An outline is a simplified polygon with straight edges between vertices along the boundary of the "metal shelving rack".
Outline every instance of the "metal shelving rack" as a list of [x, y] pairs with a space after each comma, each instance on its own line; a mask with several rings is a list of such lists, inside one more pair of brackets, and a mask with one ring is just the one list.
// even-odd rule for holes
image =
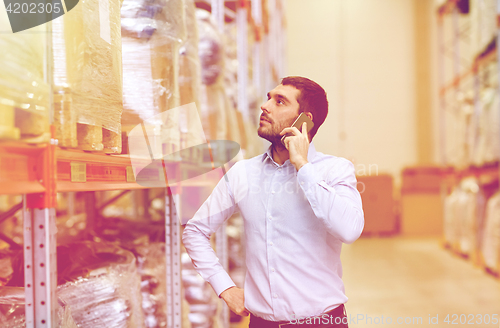
[[[483, 76], [491, 63], [500, 63], [500, 54], [498, 50], [500, 39], [500, 0], [447, 0], [437, 9], [438, 55], [439, 115], [439, 139], [440, 161], [443, 166], [455, 166], [449, 155], [454, 153], [449, 148], [450, 137], [447, 116], [456, 114], [465, 103], [469, 104], [473, 109], [470, 115], [470, 128], [465, 130], [466, 136], [454, 136], [464, 138], [467, 146], [473, 149], [480, 117], [482, 113], [481, 96], [481, 89], [484, 82]], [[478, 166], [473, 165], [472, 156], [466, 150], [465, 155], [466, 165], [459, 165], [446, 178], [442, 190], [443, 202], [451, 187], [457, 185], [459, 179], [463, 177], [476, 177], [480, 185], [486, 185], [498, 180], [500, 175], [498, 160]], [[479, 36], [484, 37], [481, 33], [472, 29], [473, 24], [488, 24], [496, 26], [496, 44], [492, 43], [480, 49], [474, 48], [473, 43]], [[486, 22], [472, 21], [475, 17], [468, 13], [461, 13], [461, 9], [471, 10], [471, 5], [480, 5], [488, 8], [495, 13], [494, 22], [492, 17]], [[481, 257], [474, 253], [465, 255], [460, 253], [456, 246], [445, 243], [445, 247], [464, 257], [471, 257], [473, 264], [481, 266]], [[500, 77], [500, 70], [493, 73]], [[497, 94], [500, 94], [500, 86], [497, 86]], [[500, 112], [500, 107], [495, 109]], [[496, 70], [500, 69], [499, 64]], [[500, 135], [496, 136], [500, 139]]]
[[[88, 153], [75, 150], [64, 150], [56, 146], [54, 139], [48, 144], [29, 145], [19, 142], [0, 142], [0, 194], [23, 194], [24, 244], [25, 297], [26, 301], [25, 310], [27, 327], [54, 327], [56, 322], [56, 310], [57, 300], [56, 295], [57, 277], [55, 209], [56, 211], [56, 192], [73, 192], [127, 189], [146, 189], [131, 178], [131, 160], [126, 156], [114, 156]], [[170, 188], [166, 196], [166, 278], [168, 282], [167, 301], [168, 327], [181, 327], [181, 303], [180, 230], [179, 221], [176, 217], [174, 202], [176, 197], [177, 188]], [[87, 216], [89, 221], [94, 220], [95, 211], [88, 211]], [[14, 215], [18, 206], [7, 213]], [[168, 165], [177, 165], [180, 163], [168, 163]]]
[[[57, 282], [56, 231], [56, 192], [89, 192], [87, 220], [93, 221], [97, 212], [92, 207], [93, 192], [107, 190], [136, 190], [156, 187], [150, 183], [145, 187], [135, 182], [130, 158], [126, 155], [107, 155], [59, 148], [56, 140], [52, 139], [49, 143], [27, 144], [22, 142], [0, 141], [0, 194], [23, 194], [23, 202], [0, 216], [2, 220], [15, 214], [22, 207], [24, 221], [25, 301], [26, 327], [54, 327], [57, 320], [56, 316], [57, 300], [56, 294]], [[195, 1], [209, 4], [220, 28], [223, 29], [226, 20], [236, 20], [238, 37], [238, 109], [245, 119], [250, 119], [248, 105], [247, 86], [253, 83], [262, 99], [269, 88], [273, 88], [285, 72], [284, 55], [285, 35], [283, 25], [284, 5], [282, 0], [211, 0]], [[174, 203], [179, 201], [178, 194], [183, 186], [187, 186], [185, 182], [169, 187], [165, 203], [167, 286], [167, 328], [181, 328], [181, 303], [180, 224], [176, 216]], [[217, 234], [217, 249], [224, 267], [228, 268], [227, 237], [224, 226]], [[248, 55], [248, 26], [257, 34], [252, 54]], [[229, 328], [229, 314], [227, 306], [221, 314], [224, 328]], [[262, 9], [272, 12], [269, 23], [264, 22]], [[249, 59], [254, 63], [254, 75], [249, 79], [248, 69]], [[165, 187], [165, 181], [159, 181], [157, 187]], [[180, 164], [173, 162], [165, 164], [175, 166]]]

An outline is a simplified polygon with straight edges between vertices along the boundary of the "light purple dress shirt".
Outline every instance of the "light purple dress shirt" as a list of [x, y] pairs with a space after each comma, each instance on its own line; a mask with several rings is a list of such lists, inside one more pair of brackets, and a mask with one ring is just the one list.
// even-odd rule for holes
[[218, 295], [235, 284], [221, 265], [209, 242], [210, 236], [234, 213], [239, 211], [244, 221], [246, 258], [245, 307], [253, 314], [266, 320], [281, 321], [320, 315], [346, 302], [340, 257], [342, 243], [353, 243], [360, 235], [365, 224], [360, 194], [356, 188], [354, 165], [344, 158], [327, 155], [317, 152], [311, 142], [308, 152], [308, 163], [297, 172], [288, 159], [282, 166], [273, 161], [270, 147], [263, 155], [238, 162], [227, 172], [227, 179], [221, 179], [211, 195], [187, 224], [183, 236], [183, 241], [197, 271], [213, 288]]

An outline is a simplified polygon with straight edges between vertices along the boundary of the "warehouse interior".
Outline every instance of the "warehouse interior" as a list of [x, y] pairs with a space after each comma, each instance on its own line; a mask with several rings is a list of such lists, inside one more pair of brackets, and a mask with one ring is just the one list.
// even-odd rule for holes
[[[250, 318], [235, 315], [196, 270], [181, 241], [184, 227], [235, 163], [264, 154], [271, 144], [256, 134], [266, 94], [288, 76], [304, 76], [320, 84], [327, 93], [330, 113], [314, 138], [315, 150], [352, 161], [364, 211], [364, 230], [354, 243], [341, 245], [342, 278], [348, 300], [345, 304], [349, 327], [371, 328], [389, 325], [447, 327], [452, 324], [496, 327], [500, 321], [500, 53], [497, 49], [500, 0], [91, 0], [66, 2], [60, 15], [54, 4], [35, 20], [15, 4], [0, 6], [0, 183], [0, 327], [93, 327], [248, 328]], [[238, 287], [244, 287], [246, 274], [244, 218], [235, 213], [209, 239], [221, 264]]]

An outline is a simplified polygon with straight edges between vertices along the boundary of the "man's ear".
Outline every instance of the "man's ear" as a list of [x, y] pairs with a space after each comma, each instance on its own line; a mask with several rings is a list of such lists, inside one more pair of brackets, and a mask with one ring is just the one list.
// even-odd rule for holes
[[310, 112], [304, 112], [306, 116], [308, 116], [313, 122], [313, 114]]

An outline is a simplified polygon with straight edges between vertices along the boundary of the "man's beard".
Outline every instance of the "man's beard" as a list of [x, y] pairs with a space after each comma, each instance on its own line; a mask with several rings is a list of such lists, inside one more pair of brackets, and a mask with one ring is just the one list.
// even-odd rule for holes
[[289, 127], [292, 125], [295, 120], [295, 119], [289, 121], [278, 125], [274, 122], [270, 122], [268, 121], [270, 125], [267, 129], [262, 129], [259, 125], [258, 134], [260, 137], [265, 139], [272, 143], [273, 145], [282, 146], [281, 141], [282, 135], [281, 137], [280, 133], [284, 128]]

